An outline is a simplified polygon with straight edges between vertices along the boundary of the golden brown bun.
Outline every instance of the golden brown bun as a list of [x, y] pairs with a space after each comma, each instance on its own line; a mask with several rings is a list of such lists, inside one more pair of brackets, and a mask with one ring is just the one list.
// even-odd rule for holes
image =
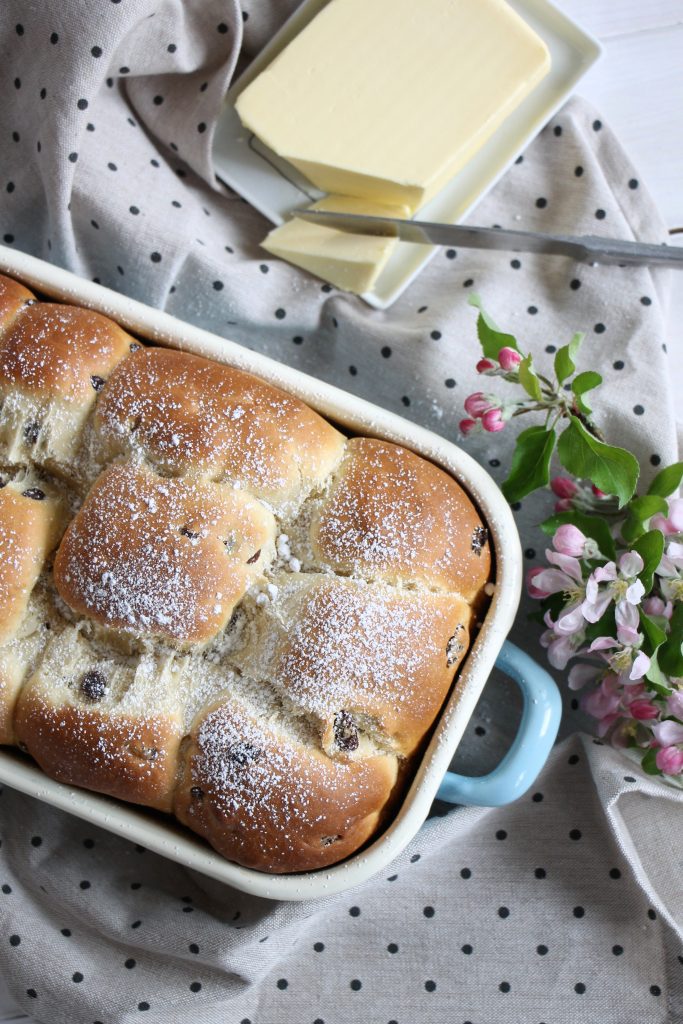
[[36, 301], [34, 294], [22, 285], [12, 279], [0, 274], [0, 331], [5, 329], [15, 318], [19, 312], [28, 304]]
[[367, 438], [355, 438], [348, 442], [347, 453], [328, 500], [313, 523], [312, 536], [314, 550], [320, 561], [336, 571], [401, 583], [420, 583], [427, 587], [454, 591], [470, 602], [478, 595], [490, 576], [490, 555], [487, 533], [473, 504], [457, 482], [442, 470], [406, 449], [390, 443]]
[[334, 758], [356, 749], [363, 738], [403, 756], [412, 755], [433, 722], [449, 690], [454, 673], [469, 644], [470, 607], [457, 596], [443, 593], [419, 592], [368, 585], [358, 581], [308, 574], [277, 581], [281, 589], [275, 602], [265, 608], [253, 643], [238, 656], [243, 669], [255, 678], [270, 678], [297, 707], [319, 720], [323, 748]]
[[0, 276], [0, 743], [19, 743], [48, 774], [61, 781], [174, 813], [225, 856], [251, 868], [279, 873], [322, 869], [356, 852], [383, 829], [454, 681], [492, 568], [487, 534], [471, 501], [457, 483], [436, 466], [389, 442], [346, 437], [297, 399], [239, 370], [185, 353], [141, 346], [105, 317], [76, 307], [34, 301], [29, 291]]
[[164, 636], [183, 645], [206, 642], [226, 626], [236, 604], [272, 555], [275, 530], [274, 517], [250, 495], [215, 482], [162, 478], [151, 472], [120, 463], [101, 474], [62, 540], [55, 560], [54, 577], [58, 593], [71, 608], [103, 626], [149, 636]]
[[301, 491], [323, 481], [342, 455], [344, 438], [302, 402], [237, 369], [185, 353], [145, 347], [123, 362], [111, 379], [99, 403], [97, 425], [111, 452], [138, 450], [161, 467], [174, 473], [227, 477], [255, 495], [277, 503], [298, 499]]
[[390, 755], [378, 755], [359, 761], [330, 759], [304, 739], [256, 719], [243, 704], [226, 697], [210, 707], [195, 725], [184, 759], [184, 776], [177, 793], [175, 811], [180, 820], [205, 837], [220, 854], [245, 866], [278, 873], [312, 870], [337, 862], [354, 852], [373, 834], [396, 781], [397, 761]]

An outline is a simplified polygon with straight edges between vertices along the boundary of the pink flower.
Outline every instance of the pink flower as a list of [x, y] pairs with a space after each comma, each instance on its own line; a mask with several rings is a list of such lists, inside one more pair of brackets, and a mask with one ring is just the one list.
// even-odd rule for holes
[[661, 617], [671, 620], [673, 612], [673, 606], [670, 600], [665, 604], [663, 600], [656, 596], [652, 596], [645, 599], [642, 603], [643, 610], [647, 615]]
[[581, 706], [587, 713], [600, 720], [613, 716], [618, 710], [620, 702], [620, 694], [618, 690], [618, 682], [614, 676], [607, 676], [599, 687], [584, 696], [581, 700]]
[[[598, 566], [591, 574], [586, 584], [586, 599], [583, 606], [583, 613], [588, 622], [598, 622], [603, 616], [611, 602], [615, 600], [617, 608], [626, 603], [637, 606], [645, 592], [643, 584], [636, 576], [644, 569], [643, 558], [636, 552], [626, 552], [620, 557], [618, 570], [614, 562], [609, 562], [602, 566]], [[606, 587], [600, 589], [600, 583], [607, 583]]]
[[655, 719], [659, 717], [660, 711], [652, 702], [646, 699], [639, 699], [630, 703], [629, 710], [633, 718], [643, 721]]
[[[632, 644], [623, 643], [616, 639], [609, 637], [600, 637], [594, 640], [588, 649], [589, 653], [599, 652], [615, 674], [617, 674], [622, 685], [630, 685], [641, 680], [646, 674], [650, 667], [650, 658], [638, 649], [644, 638], [638, 633], [636, 642]], [[607, 655], [606, 651], [613, 652]]]
[[683, 690], [676, 689], [667, 699], [667, 709], [669, 714], [683, 721]]
[[528, 570], [526, 576], [526, 585], [529, 596], [535, 599], [542, 599], [549, 596], [549, 592], [543, 590], [535, 586], [534, 580], [538, 575], [544, 571], [542, 567], [536, 567]]
[[664, 773], [670, 775], [679, 775], [683, 769], [683, 750], [673, 745], [670, 745], [658, 750], [655, 760], [658, 768]]
[[584, 636], [583, 631], [561, 635], [556, 632], [556, 625], [553, 621], [549, 611], [544, 615], [544, 621], [549, 628], [543, 633], [540, 640], [541, 645], [547, 649], [549, 662], [556, 669], [564, 669], [570, 659], [579, 653]]
[[504, 347], [499, 350], [498, 357], [501, 366], [504, 370], [509, 371], [515, 370], [521, 361], [521, 356], [517, 351], [510, 347]]
[[488, 432], [498, 432], [504, 429], [505, 425], [502, 414], [502, 411], [499, 407], [486, 411], [481, 418], [481, 422], [484, 429]]
[[652, 731], [659, 744], [664, 747], [670, 745], [683, 743], [683, 725], [670, 720], [666, 720], [654, 726]]
[[669, 541], [659, 565], [655, 571], [660, 578], [660, 584], [661, 592], [668, 601], [676, 602], [683, 601], [683, 544]]
[[[602, 667], [586, 663], [580, 663], [573, 666], [570, 670], [568, 676], [568, 685], [570, 689], [575, 691], [580, 689], [588, 683], [595, 682], [603, 670]], [[617, 677], [608, 677], [615, 679]]]
[[491, 359], [483, 358], [477, 362], [476, 367], [476, 371], [481, 374], [487, 372], [487, 371], [496, 369], [496, 365]]
[[493, 407], [491, 399], [481, 392], [477, 392], [470, 395], [465, 399], [464, 406], [467, 413], [472, 417], [476, 419], [482, 417], [484, 413]]
[[654, 515], [650, 521], [650, 529], [658, 529], [667, 536], [683, 533], [683, 498], [668, 500], [668, 516], [666, 517], [661, 514]]
[[474, 419], [465, 418], [460, 421], [459, 426], [460, 433], [465, 436], [472, 432], [477, 426], [477, 421]]
[[551, 489], [556, 496], [563, 499], [569, 499], [573, 497], [577, 494], [579, 489], [576, 483], [567, 477], [559, 476], [552, 479], [550, 485]]
[[562, 512], [569, 511], [573, 507], [573, 503], [571, 499], [561, 499], [555, 503], [554, 508], [554, 512]]
[[552, 539], [552, 544], [557, 551], [563, 554], [572, 556], [579, 558], [583, 556], [585, 547], [586, 537], [576, 526], [569, 524], [564, 524], [557, 529]]

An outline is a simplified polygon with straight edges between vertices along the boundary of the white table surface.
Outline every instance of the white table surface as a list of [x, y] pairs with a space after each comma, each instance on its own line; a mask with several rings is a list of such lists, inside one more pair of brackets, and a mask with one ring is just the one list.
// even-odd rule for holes
[[[658, 205], [669, 228], [683, 228], [683, 73], [681, 69], [683, 50], [683, 0], [560, 0], [556, 0], [559, 6], [602, 41], [605, 49], [603, 57], [581, 84], [579, 92], [594, 104], [616, 132]], [[683, 272], [673, 280], [670, 326], [671, 367], [683, 387]], [[19, 1020], [31, 1024], [32, 1019], [21, 1014], [0, 978], [0, 1021]], [[672, 243], [683, 245], [682, 235], [672, 236]]]

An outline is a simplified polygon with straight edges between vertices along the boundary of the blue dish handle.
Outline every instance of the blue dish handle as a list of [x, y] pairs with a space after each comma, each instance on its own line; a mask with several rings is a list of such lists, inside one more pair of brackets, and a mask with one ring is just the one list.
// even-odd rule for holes
[[455, 804], [496, 807], [510, 803], [523, 794], [532, 784], [540, 772], [551, 750], [558, 731], [562, 710], [561, 699], [557, 686], [547, 671], [541, 667], [528, 655], [510, 642], [506, 640], [496, 661], [496, 666], [512, 678], [521, 689], [524, 701], [522, 716], [517, 734], [507, 754], [493, 771], [483, 777], [469, 777], [451, 772], [446, 773], [437, 794], [437, 798]]

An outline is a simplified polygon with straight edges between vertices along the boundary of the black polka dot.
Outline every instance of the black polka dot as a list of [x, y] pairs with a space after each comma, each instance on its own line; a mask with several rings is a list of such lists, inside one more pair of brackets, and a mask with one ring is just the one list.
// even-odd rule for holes
[[313, 946], [314, 951], [319, 952], [320, 952], [324, 951], [325, 947], [323, 943], [321, 942], [316, 942]]
[[78, 159], [78, 153], [74, 152], [71, 152], [68, 157], [68, 160], [73, 163], [76, 163]]
[[449, 389], [453, 389], [456, 385], [456, 381], [452, 378], [447, 378], [444, 382], [445, 387]]
[[452, 249], [447, 249], [445, 253], [446, 258], [450, 259], [451, 260], [456, 258], [457, 254], [456, 250]]
[[632, 776], [624, 776], [624, 781], [632, 783], [636, 782], [636, 778]]
[[621, 878], [621, 871], [617, 868], [612, 868], [609, 872], [609, 876], [613, 879], [617, 879]]
[[440, 340], [442, 336], [441, 332], [437, 330], [434, 330], [430, 332], [430, 336], [432, 340]]
[[146, 1011], [150, 1009], [150, 1005], [147, 1001], [142, 1001], [138, 1003], [138, 1010], [141, 1011]]
[[227, 23], [221, 22], [217, 27], [217, 31], [221, 34], [225, 34], [229, 31]]
[[545, 351], [550, 354], [556, 352], [556, 346], [551, 344], [550, 344], [545, 347]]
[[650, 920], [655, 920], [657, 919], [657, 915], [654, 909], [650, 908], [647, 912], [647, 915]]
[[131, 958], [129, 958], [124, 962], [124, 966], [129, 970], [135, 968], [136, 964], [136, 963], [135, 959]]
[[52, 32], [50, 36], [50, 42], [53, 46], [54, 45], [59, 41], [59, 36], [56, 32]]
[[471, 878], [472, 874], [471, 869], [470, 869], [466, 867], [461, 869], [460, 874], [463, 879], [467, 879]]
[[592, 126], [593, 130], [597, 132], [601, 130], [602, 128], [602, 122], [599, 120], [594, 120]]
[[511, 989], [510, 983], [506, 981], [502, 981], [498, 986], [500, 991], [504, 993], [508, 993]]
[[196, 993], [201, 990], [202, 986], [200, 982], [195, 981], [190, 984], [189, 988], [191, 992]]
[[9, 944], [14, 947], [20, 946], [21, 941], [20, 936], [16, 934], [12, 934], [9, 938]]
[[578, 279], [573, 279], [570, 283], [570, 288], [575, 291], [581, 288], [581, 281]]
[[392, 349], [388, 346], [383, 346], [381, 350], [381, 356], [386, 359], [390, 358], [392, 354]]
[[79, 884], [79, 886], [81, 890], [85, 890], [90, 889], [91, 885], [90, 881], [86, 880], [82, 880]]
[[119, 73], [123, 75], [125, 75], [129, 73], [130, 72], [130, 68], [126, 66], [123, 66], [119, 68]]
[[625, 364], [622, 360], [618, 360], [613, 363], [613, 368], [616, 370], [621, 370], [623, 369]]
[[518, 165], [522, 163], [524, 159], [523, 155], [521, 155], [515, 160], [515, 165], [516, 163]]
[[221, 291], [224, 287], [224, 283], [220, 280], [215, 280], [212, 285], [213, 289], [217, 291]]
[[580, 759], [580, 757], [576, 754], [572, 754], [568, 759], [567, 763], [570, 765], [575, 765], [579, 763]]
[[37, 847], [41, 846], [43, 841], [41, 837], [36, 835], [31, 838], [30, 842], [33, 847]]
[[543, 793], [539, 792], [535, 792], [532, 796], [532, 801], [538, 803], [538, 802], [542, 802], [544, 798]]
[[649, 990], [652, 996], [659, 997], [661, 994], [661, 988], [657, 985], [651, 985]]
[[498, 829], [495, 834], [495, 838], [500, 841], [506, 840], [507, 836], [507, 832], [502, 829]]
[[541, 956], [545, 956], [548, 952], [548, 947], [543, 944], [536, 946], [536, 952]]
[[352, 365], [348, 366], [348, 371], [351, 376], [356, 376], [358, 372], [356, 366]]
[[639, 404], [638, 404], [633, 407], [633, 411], [635, 415], [639, 416], [643, 415], [645, 410], [643, 406]]
[[427, 918], [431, 918], [435, 916], [435, 911], [433, 907], [428, 905], [423, 908], [423, 915]]
[[585, 984], [579, 982], [574, 985], [574, 991], [578, 994], [584, 994], [586, 990]]
[[99, 229], [99, 224], [95, 220], [91, 220], [91, 226], [95, 229]]
[[140, 211], [138, 207], [134, 205], [133, 205], [129, 207], [129, 211], [132, 215], [136, 216], [139, 215]]
[[605, 333], [606, 327], [603, 323], [599, 322], [594, 325], [594, 331], [596, 334], [600, 334]]
[[503, 919], [506, 919], [510, 914], [510, 909], [504, 906], [498, 907], [498, 916]]
[[547, 199], [544, 197], [539, 197], [536, 201], [536, 207], [540, 209], [547, 207]]
[[598, 208], [595, 212], [595, 218], [599, 220], [602, 220], [606, 218], [606, 212], [603, 208]]
[[95, 127], [93, 123], [88, 123], [86, 126], [86, 130], [90, 132], [94, 132], [95, 131]]
[[649, 306], [653, 303], [652, 302], [651, 298], [647, 296], [642, 296], [640, 299], [640, 303], [644, 306]]
[[474, 279], [468, 278], [463, 283], [463, 287], [467, 288], [471, 287], [474, 283]]
[[358, 979], [353, 979], [350, 983], [350, 988], [354, 991], [359, 991], [362, 987], [362, 982]]
[[90, 52], [93, 57], [98, 58], [102, 56], [103, 51], [101, 47], [96, 45], [92, 47]]
[[205, 133], [207, 126], [205, 122], [200, 122], [197, 126], [197, 131], [201, 134]]
[[26, 994], [31, 998], [37, 998], [37, 993], [35, 989], [31, 988], [30, 988], [26, 990]]
[[164, 98], [160, 95], [156, 95], [153, 99], [153, 103], [158, 106], [162, 105], [164, 101]]
[[281, 308], [276, 309], [274, 314], [277, 319], [281, 320], [286, 317], [286, 312], [284, 308], [280, 307]]
[[537, 879], [544, 879], [546, 876], [546, 870], [541, 867], [535, 869], [534, 874]]
[[176, 44], [172, 43], [170, 43], [167, 47], [167, 52], [172, 53], [176, 52], [177, 48]]
[[157, 263], [161, 262], [162, 257], [160, 253], [155, 251], [150, 254], [150, 259], [153, 263]]
[[636, 178], [631, 178], [628, 183], [628, 187], [632, 190], [636, 190], [639, 186], [639, 182]]
[[570, 706], [572, 710], [578, 710], [579, 706], [579, 702], [576, 698], [572, 698], [570, 702]]
[[399, 948], [397, 944], [395, 943], [389, 943], [387, 947], [387, 951], [391, 954], [395, 954], [397, 953]]
[[558, 125], [554, 127], [553, 132], [556, 137], [560, 137], [562, 135], [562, 131], [563, 131], [561, 126]]
[[109, 77], [105, 80], [108, 88], [112, 88], [114, 83], [114, 82], [113, 78]]
[[471, 955], [473, 952], [473, 948], [470, 944], [466, 944], [461, 947], [461, 952], [466, 955]]
[[659, 466], [661, 463], [661, 458], [658, 454], [654, 454], [650, 456], [650, 464], [655, 467]]
[[288, 983], [287, 979], [282, 978], [277, 980], [277, 988], [281, 990], [287, 989]]
[[114, 173], [118, 169], [116, 164], [112, 162], [108, 162], [107, 166], [109, 170], [113, 171]]
[[535, 549], [531, 548], [527, 548], [524, 552], [524, 556], [528, 559], [533, 559], [537, 556], [536, 555]]
[[479, 725], [475, 727], [475, 734], [478, 736], [482, 736], [486, 735], [486, 730], [483, 726]]
[[80, 110], [84, 110], [88, 108], [88, 103], [87, 99], [82, 98], [77, 101], [77, 108]]
[[514, 259], [510, 261], [510, 266], [514, 269], [520, 269], [521, 267], [521, 261], [517, 259]]
[[409, 397], [404, 395], [401, 399], [402, 404], [407, 407], [411, 405], [411, 401]]
[[67, 928], [63, 928], [62, 930], [61, 928], [61, 934], [66, 937], [70, 937], [72, 933], [71, 934], [71, 930]]
[[583, 918], [585, 915], [585, 909], [581, 906], [577, 906], [573, 908], [573, 916], [576, 918]]
[[82, 982], [84, 977], [82, 973], [77, 971], [73, 973], [72, 977], [72, 981], [75, 983], [80, 983]]
[[142, 920], [135, 920], [131, 925], [131, 929], [136, 929], [140, 927], [142, 922], [140, 921]]
[[11, 887], [7, 884], [3, 884], [2, 887], [2, 892], [5, 894], [10, 894], [12, 891]]
[[624, 951], [624, 950], [622, 946], [617, 944], [612, 947], [612, 951], [613, 955], [618, 956], [622, 955]]
[[489, 460], [489, 464], [491, 467], [496, 468], [500, 466], [500, 460], [496, 458], [494, 458]]
[[11, 233], [7, 233], [3, 235], [3, 240], [6, 244], [10, 244], [14, 242], [14, 235], [10, 234]]
[[353, 917], [359, 917], [361, 913], [360, 908], [356, 906], [352, 906], [349, 910], [349, 915]]

